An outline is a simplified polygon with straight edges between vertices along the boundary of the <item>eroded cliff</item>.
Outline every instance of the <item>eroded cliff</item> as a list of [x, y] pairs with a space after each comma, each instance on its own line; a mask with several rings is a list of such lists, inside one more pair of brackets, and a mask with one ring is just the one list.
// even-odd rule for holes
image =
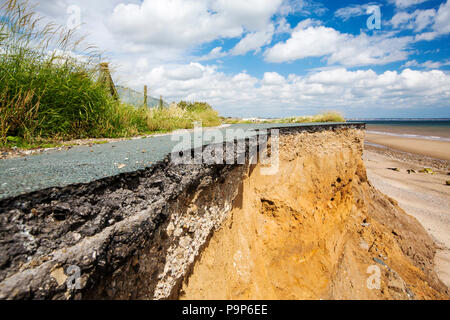
[[[214, 234], [183, 286], [181, 297], [185, 299], [438, 299], [448, 297], [446, 287], [436, 277], [431, 267], [436, 246], [419, 223], [400, 209], [394, 201], [376, 191], [367, 180], [362, 159], [363, 131], [345, 130], [285, 135], [281, 137], [280, 156], [280, 172], [275, 176], [261, 176], [259, 166], [250, 168], [241, 184], [239, 197], [233, 202], [233, 209], [221, 229]], [[372, 283], [377, 267], [380, 271], [379, 289]]]
[[[364, 133], [360, 125], [338, 125], [284, 128], [280, 131], [279, 170], [274, 176], [261, 174], [262, 164], [251, 164], [248, 153], [244, 156], [245, 164], [208, 165], [204, 164], [174, 164], [169, 157], [148, 169], [104, 179], [88, 184], [40, 191], [0, 202], [1, 222], [0, 299], [178, 299], [386, 299], [448, 299], [448, 290], [437, 278], [432, 269], [435, 245], [419, 223], [400, 209], [395, 202], [376, 191], [367, 180], [362, 159]], [[368, 280], [374, 270], [379, 270], [380, 289], [369, 288]], [[69, 280], [73, 280], [72, 267], [79, 268], [80, 274], [75, 287], [69, 287]]]

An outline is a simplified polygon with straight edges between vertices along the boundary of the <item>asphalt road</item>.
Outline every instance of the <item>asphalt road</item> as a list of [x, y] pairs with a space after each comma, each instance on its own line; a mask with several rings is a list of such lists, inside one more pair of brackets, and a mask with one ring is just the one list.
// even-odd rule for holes
[[[71, 149], [62, 151], [54, 150], [49, 150], [37, 155], [28, 156], [24, 158], [6, 159], [0, 160], [0, 200], [52, 187], [62, 187], [79, 183], [88, 183], [92, 181], [126, 172], [132, 172], [149, 167], [164, 159], [180, 141], [172, 138], [173, 133], [166, 135], [140, 139], [129, 140], [93, 146], [76, 146]], [[313, 124], [240, 124], [218, 129], [225, 136], [226, 129], [264, 129], [288, 127], [302, 127], [309, 126]], [[316, 123], [312, 125], [328, 127], [332, 125]], [[250, 131], [238, 138], [251, 135]], [[205, 146], [209, 141], [203, 141]]]

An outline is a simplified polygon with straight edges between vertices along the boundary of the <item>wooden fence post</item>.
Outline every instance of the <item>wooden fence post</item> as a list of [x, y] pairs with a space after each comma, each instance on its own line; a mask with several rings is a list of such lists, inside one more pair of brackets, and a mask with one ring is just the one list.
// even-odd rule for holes
[[110, 90], [111, 94], [115, 100], [119, 100], [119, 96], [115, 86], [112, 79], [109, 68], [109, 64], [105, 62], [104, 63], [100, 63], [100, 76], [99, 81], [105, 83], [106, 83]]
[[144, 106], [147, 107], [148, 107], [148, 100], [147, 89], [147, 85], [144, 85]]

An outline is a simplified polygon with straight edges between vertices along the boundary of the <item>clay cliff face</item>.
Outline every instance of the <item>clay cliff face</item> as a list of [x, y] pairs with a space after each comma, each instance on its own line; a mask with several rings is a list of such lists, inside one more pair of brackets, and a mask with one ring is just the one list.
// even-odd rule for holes
[[[280, 147], [280, 172], [275, 176], [262, 176], [258, 165], [249, 169], [240, 186], [241, 192], [234, 202], [232, 211], [220, 229], [216, 231], [195, 265], [190, 276], [185, 279], [181, 292], [181, 298], [186, 299], [435, 299], [448, 298], [446, 287], [436, 277], [431, 267], [436, 246], [418, 222], [399, 208], [394, 201], [376, 191], [367, 180], [362, 159], [363, 131], [343, 129], [318, 133], [303, 133], [281, 136]], [[379, 269], [379, 290], [373, 279]]]

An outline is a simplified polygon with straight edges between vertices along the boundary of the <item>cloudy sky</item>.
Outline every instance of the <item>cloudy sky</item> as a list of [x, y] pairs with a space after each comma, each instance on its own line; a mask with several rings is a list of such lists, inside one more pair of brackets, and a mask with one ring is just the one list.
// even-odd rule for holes
[[74, 26], [79, 21], [83, 25], [77, 30], [106, 53], [115, 69], [114, 82], [141, 90], [146, 83], [154, 96], [162, 95], [166, 100], [175, 101], [182, 99], [208, 101], [225, 116], [268, 117], [313, 114], [325, 110], [339, 110], [349, 117], [450, 117], [450, 0], [390, 0], [374, 2], [355, 1], [283, 0], [35, 0], [39, 13], [59, 23]]

